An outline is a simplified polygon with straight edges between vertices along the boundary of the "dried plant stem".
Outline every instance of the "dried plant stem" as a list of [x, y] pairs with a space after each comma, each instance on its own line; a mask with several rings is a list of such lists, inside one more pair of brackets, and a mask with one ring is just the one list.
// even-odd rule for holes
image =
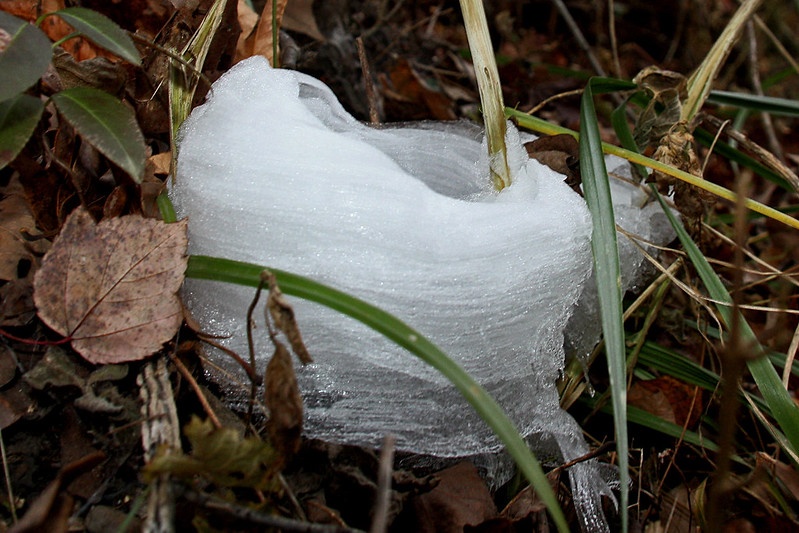
[[386, 435], [384, 439], [379, 462], [377, 495], [373, 521], [370, 529], [370, 533], [384, 533], [387, 531], [391, 492], [395, 439], [392, 435]]
[[738, 40], [746, 22], [761, 5], [762, 0], [745, 0], [738, 9], [699, 67], [690, 77], [687, 84], [687, 98], [683, 105], [681, 116], [682, 121], [690, 123], [703, 105], [711, 89], [712, 84], [734, 45]]
[[[747, 37], [749, 44], [749, 73], [754, 93], [760, 96], [764, 96], [764, 93], [760, 78], [759, 67], [758, 47], [754, 27], [752, 20], [748, 20], [746, 25]], [[767, 138], [770, 150], [778, 160], [784, 161], [784, 155], [779, 141], [774, 128], [770, 113], [763, 111], [760, 115], [761, 123]]]
[[9, 506], [12, 516], [13, 522], [16, 523], [18, 519], [17, 517], [15, 500], [8, 465], [2, 430], [0, 430], [0, 455], [2, 456], [3, 470], [6, 482], [6, 486], [9, 502]]
[[[159, 448], [163, 446], [179, 450], [181, 446], [178, 418], [174, 395], [164, 357], [160, 357], [145, 364], [137, 379], [140, 388], [141, 412], [144, 422], [141, 427], [141, 433], [145, 462], [150, 462]], [[174, 525], [175, 510], [173, 488], [169, 474], [161, 474], [150, 483], [145, 520], [142, 531], [148, 533], [167, 533], [175, 531]]]
[[746, 367], [747, 356], [752, 353], [752, 348], [743, 337], [739, 302], [743, 281], [744, 251], [747, 234], [747, 224], [746, 209], [741, 199], [747, 196], [751, 175], [744, 172], [738, 179], [738, 201], [736, 206], [734, 227], [736, 244], [734, 252], [735, 266], [733, 277], [733, 286], [736, 290], [730, 291], [733, 296], [732, 323], [728, 325], [730, 331], [727, 345], [721, 350], [722, 358], [722, 391], [719, 418], [719, 450], [716, 457], [716, 468], [710, 488], [707, 510], [707, 530], [712, 532], [720, 531], [726, 513], [725, 508], [732, 494], [734, 486], [731, 474], [731, 463], [735, 448], [735, 434], [737, 426], [738, 397], [741, 378]]
[[191, 373], [178, 357], [174, 356], [171, 359], [172, 362], [194, 392], [199, 402], [203, 408], [214, 427], [218, 429], [222, 428], [222, 425], [199, 385], [192, 375]]
[[[590, 45], [566, 6], [562, 0], [551, 0], [566, 23], [580, 46], [586, 54], [589, 61], [592, 67], [599, 76], [606, 76], [606, 73], [600, 62], [594, 53]], [[612, 18], [613, 13], [609, 14]]]
[[460, 2], [480, 96], [488, 146], [490, 170], [493, 182], [498, 191], [510, 185], [511, 179], [507, 158], [507, 151], [505, 142], [506, 124], [504, 105], [498, 71], [490, 39], [486, 17], [481, 0], [460, 0]]

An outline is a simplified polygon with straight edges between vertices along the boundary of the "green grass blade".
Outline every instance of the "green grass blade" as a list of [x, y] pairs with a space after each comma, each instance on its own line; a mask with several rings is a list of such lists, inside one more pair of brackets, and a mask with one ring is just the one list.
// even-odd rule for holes
[[712, 392], [717, 390], [720, 379], [719, 375], [701, 366], [683, 355], [670, 350], [650, 341], [645, 341], [639, 354], [639, 363], [680, 380], [688, 384], [697, 386]]
[[737, 149], [732, 147], [729, 143], [717, 139], [714, 134], [701, 128], [697, 128], [694, 132], [695, 139], [702, 145], [709, 148], [712, 146], [715, 153], [748, 168], [761, 177], [774, 183], [790, 193], [794, 192], [793, 186], [784, 178], [755, 159]]
[[83, 36], [90, 40], [99, 46], [135, 65], [140, 65], [141, 61], [140, 55], [132, 40], [125, 31], [109, 18], [91, 9], [79, 7], [70, 7], [47, 14], [47, 16], [57, 15], [70, 25]]
[[51, 60], [52, 50], [50, 41], [40, 29], [25, 21], [0, 10], [0, 29], [7, 33], [9, 37], [4, 49], [0, 53], [0, 98], [1, 102], [21, 93], [36, 83], [45, 72]]
[[130, 175], [136, 183], [140, 182], [143, 175], [146, 156], [144, 138], [132, 109], [121, 103], [118, 99], [103, 91], [88, 87], [75, 87], [53, 94], [52, 100], [61, 114], [87, 142]]
[[[274, 273], [282, 291], [287, 294], [315, 302], [347, 315], [370, 327], [440, 371], [459, 391], [497, 435], [545, 504], [560, 531], [567, 532], [569, 528], [557, 500], [539, 463], [514, 426], [491, 396], [459, 366], [436, 346], [421, 334], [397, 318], [382, 310], [355, 297], [301, 276], [284, 271], [269, 269]], [[204, 256], [190, 256], [186, 273], [189, 278], [220, 281], [253, 287], [257, 287], [260, 281], [260, 274], [265, 267], [231, 260]]]
[[600, 135], [593, 102], [592, 79], [585, 88], [581, 104], [579, 153], [584, 195], [592, 216], [593, 225], [592, 242], [595, 275], [599, 298], [601, 319], [609, 374], [620, 474], [622, 531], [628, 531], [628, 493], [629, 479], [626, 395], [626, 355], [622, 300], [621, 279], [614, 212]]
[[[633, 406], [627, 406], [628, 421], [671, 437], [679, 438], [682, 436], [684, 442], [699, 446], [711, 451], [718, 451], [718, 445], [714, 442], [693, 431], [687, 430], [683, 431], [683, 427], [652, 414], [640, 408]], [[583, 396], [579, 401], [594, 410], [597, 406], [597, 400]], [[599, 408], [599, 411], [608, 414], [613, 414], [613, 408], [607, 404]]]
[[[690, 385], [698, 386], [712, 393], [717, 393], [721, 379], [719, 375], [701, 366], [684, 356], [650, 342], [646, 342], [639, 354], [639, 363], [680, 380]], [[763, 399], [752, 395], [742, 390], [742, 400], [749, 400], [760, 409], [770, 415], [770, 409]]]
[[[611, 122], [615, 132], [623, 147], [633, 152], [637, 152], [638, 148], [633, 135], [626, 118], [626, 102], [622, 102], [611, 114]], [[645, 167], [639, 164], [631, 163], [641, 178], [646, 177], [648, 173]]]
[[723, 91], [712, 91], [706, 102], [718, 105], [726, 105], [731, 106], [778, 115], [799, 117], [799, 102], [788, 99], [757, 95]]
[[[684, 323], [688, 326], [712, 338], [721, 339], [721, 332], [715, 327], [708, 325], [703, 325], [701, 328], [695, 320], [685, 319]], [[778, 367], [784, 369], [787, 362], [787, 355], [784, 353], [768, 350], [767, 355], [773, 364]], [[799, 377], [799, 361], [794, 360], [790, 371], [794, 376]]]
[[[608, 143], [602, 143], [602, 148], [605, 153], [619, 156], [635, 164], [639, 164], [659, 171], [734, 203], [737, 202], [737, 195], [728, 189], [706, 180], [626, 149], [615, 146]], [[550, 135], [559, 134], [569, 134], [579, 139], [577, 132], [548, 122], [541, 119], [510, 108], [506, 108], [506, 115], [513, 119], [522, 127], [534, 131]], [[747, 208], [793, 228], [799, 229], [799, 220], [789, 216], [771, 207], [747, 198], [744, 202]]]
[[[799, 449], [799, 409], [794, 403], [771, 362], [767, 357], [763, 356], [748, 361], [747, 365], [772, 415], [779, 425], [787, 440], [781, 444], [791, 446], [786, 450], [791, 456], [796, 456]], [[732, 299], [726, 288], [704, 256], [668, 207], [654, 187], [652, 189], [680, 240], [684, 249], [693, 263], [711, 298], [719, 302], [716, 307], [725, 324], [729, 326], [733, 321]], [[752, 345], [752, 353], [764, 353], [757, 338], [744, 318], [738, 315], [742, 340], [747, 345]]]
[[26, 94], [20, 94], [13, 98], [0, 102], [0, 169], [10, 164], [24, 147], [36, 128], [44, 109], [44, 105], [40, 99]]

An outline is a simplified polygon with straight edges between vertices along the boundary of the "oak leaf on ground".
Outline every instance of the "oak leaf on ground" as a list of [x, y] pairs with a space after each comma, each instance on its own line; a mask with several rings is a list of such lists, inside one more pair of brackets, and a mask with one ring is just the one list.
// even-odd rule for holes
[[79, 208], [69, 216], [34, 279], [34, 299], [40, 318], [52, 329], [70, 339], [74, 349], [91, 362], [100, 364], [125, 362], [144, 358], [159, 350], [162, 344], [174, 336], [182, 321], [181, 305], [177, 293], [183, 280], [187, 262], [186, 221], [169, 224], [135, 215], [105, 220], [96, 225], [85, 209]]

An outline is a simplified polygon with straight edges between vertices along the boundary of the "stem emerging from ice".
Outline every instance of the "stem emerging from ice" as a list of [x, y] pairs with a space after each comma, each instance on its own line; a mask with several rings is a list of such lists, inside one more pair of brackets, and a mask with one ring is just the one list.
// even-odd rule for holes
[[510, 185], [511, 181], [505, 141], [506, 125], [503, 100], [499, 76], [491, 42], [482, 0], [460, 0], [461, 7], [478, 85], [488, 145], [490, 170], [492, 179], [497, 190], [501, 190]]

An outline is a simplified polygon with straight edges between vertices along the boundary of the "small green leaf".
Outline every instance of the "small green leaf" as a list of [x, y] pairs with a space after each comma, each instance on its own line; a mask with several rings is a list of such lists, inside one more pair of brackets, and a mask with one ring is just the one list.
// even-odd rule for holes
[[140, 65], [140, 55], [133, 42], [124, 30], [107, 17], [93, 10], [79, 7], [72, 7], [53, 12], [48, 15], [57, 15], [72, 26], [85, 37], [103, 48], [135, 65]]
[[52, 54], [51, 43], [44, 33], [36, 27], [21, 19], [0, 11], [0, 33], [5, 32], [9, 40], [0, 55], [0, 101], [4, 101], [21, 93], [34, 84], [44, 73], [49, 65]]
[[138, 183], [143, 175], [146, 154], [143, 136], [137, 122], [133, 111], [111, 95], [97, 89], [86, 87], [76, 87], [54, 94], [52, 99], [61, 114], [77, 131], [84, 139], [126, 172]]
[[44, 109], [44, 105], [37, 97], [21, 94], [13, 98], [0, 102], [0, 168], [5, 168], [22, 150], [35, 129]]
[[278, 486], [274, 483], [275, 471], [273, 466], [278, 458], [272, 447], [255, 436], [244, 437], [238, 430], [230, 427], [217, 428], [208, 420], [203, 421], [194, 415], [184, 429], [184, 434], [191, 446], [191, 454], [187, 455], [179, 451], [161, 449], [145, 469], [145, 477], [167, 473], [179, 478], [190, 479], [201, 476], [222, 487], [248, 487], [261, 490], [273, 489]]

